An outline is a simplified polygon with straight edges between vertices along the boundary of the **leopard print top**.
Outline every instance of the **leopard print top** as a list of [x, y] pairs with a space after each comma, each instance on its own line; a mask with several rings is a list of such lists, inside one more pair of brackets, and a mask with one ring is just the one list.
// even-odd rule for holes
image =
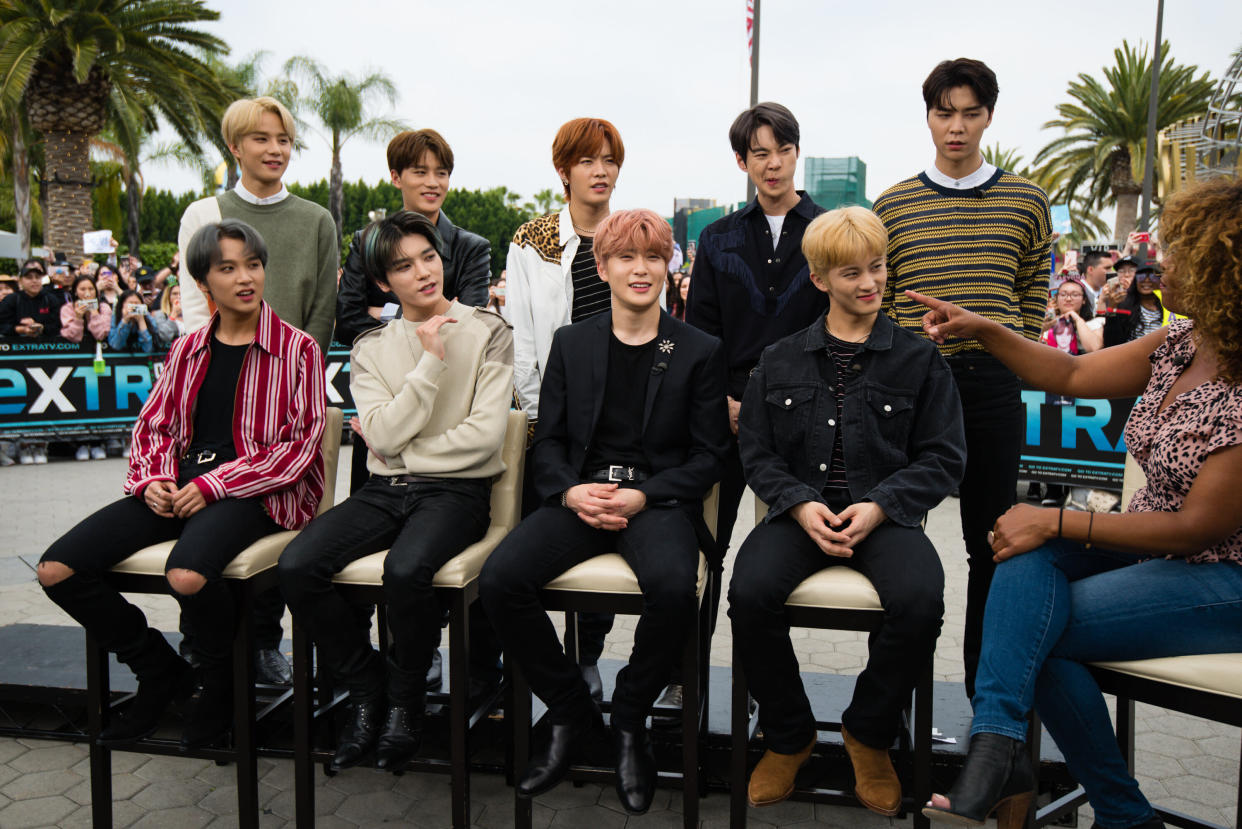
[[[1135, 493], [1128, 511], [1176, 511], [1181, 508], [1188, 492], [1208, 455], [1217, 450], [1242, 443], [1242, 386], [1217, 380], [1206, 382], [1176, 396], [1162, 412], [1159, 407], [1172, 386], [1195, 353], [1192, 320], [1176, 320], [1170, 324], [1165, 341], [1150, 357], [1154, 369], [1146, 390], [1134, 407], [1125, 428], [1125, 444], [1148, 477], [1146, 485]], [[1187, 559], [1194, 563], [1229, 561], [1242, 564], [1242, 527], [1238, 527], [1230, 537]]]
[[513, 243], [519, 247], [529, 246], [546, 262], [559, 265], [564, 247], [559, 238], [560, 221], [558, 212], [530, 220], [519, 227], [514, 236]]

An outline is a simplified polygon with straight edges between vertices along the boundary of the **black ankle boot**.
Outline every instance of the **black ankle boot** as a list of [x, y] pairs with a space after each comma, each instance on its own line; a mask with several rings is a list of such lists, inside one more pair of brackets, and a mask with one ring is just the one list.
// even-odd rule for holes
[[376, 743], [376, 765], [379, 769], [397, 772], [402, 770], [406, 762], [416, 754], [421, 743], [421, 720], [424, 704], [420, 703], [413, 705], [389, 705], [386, 721]]
[[650, 807], [654, 795], [657, 773], [655, 760], [647, 729], [641, 728], [637, 731], [631, 731], [613, 726], [616, 750], [616, 791], [621, 804], [630, 815], [644, 814]]
[[233, 700], [231, 671], [217, 668], [204, 672], [202, 688], [188, 717], [181, 741], [181, 749], [195, 749], [211, 744], [225, 734], [233, 725]]
[[380, 730], [385, 709], [382, 698], [365, 701], [354, 702], [349, 716], [338, 737], [337, 748], [330, 765], [331, 770], [335, 772], [357, 765], [374, 747]]
[[972, 736], [967, 758], [957, 779], [947, 795], [951, 807], [943, 809], [929, 805], [922, 810], [927, 818], [960, 824], [964, 822], [982, 825], [991, 814], [996, 813], [998, 829], [1016, 829], [1024, 825], [1035, 787], [1035, 778], [1024, 743], [1001, 735], [983, 732]]
[[194, 688], [193, 672], [190, 667], [170, 646], [159, 631], [148, 628], [138, 641], [118, 652], [118, 659], [133, 670], [139, 681], [137, 694], [124, 712], [116, 717], [98, 736], [97, 744], [109, 747], [126, 745], [150, 736], [157, 729], [160, 717], [171, 703], [188, 699]]
[[[1165, 825], [1159, 815], [1154, 815], [1142, 823], [1134, 825], [1129, 829], [1165, 829]], [[1101, 829], [1098, 823], [1093, 822], [1092, 829]]]
[[571, 764], [574, 755], [587, 741], [592, 734], [597, 735], [602, 732], [603, 724], [599, 710], [592, 704], [591, 713], [568, 724], [553, 723], [549, 742], [539, 753], [532, 757], [525, 773], [516, 786], [517, 794], [523, 798], [535, 797], [552, 789], [563, 779]]

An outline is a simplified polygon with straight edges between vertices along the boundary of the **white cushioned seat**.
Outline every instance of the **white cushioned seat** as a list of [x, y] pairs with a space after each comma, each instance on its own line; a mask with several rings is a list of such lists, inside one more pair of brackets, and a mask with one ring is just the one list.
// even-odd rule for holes
[[[227, 565], [222, 574], [224, 578], [247, 579], [273, 567], [286, 546], [296, 537], [299, 531], [283, 530], [265, 537], [246, 548]], [[343, 414], [340, 408], [330, 407], [326, 411], [325, 427], [321, 448], [324, 465], [325, 484], [317, 514], [321, 514], [334, 505], [337, 465], [343, 422]], [[167, 541], [143, 548], [114, 566], [111, 572], [133, 575], [163, 576], [167, 559], [176, 541]]]
[[872, 584], [865, 576], [846, 566], [834, 565], [817, 572], [799, 584], [786, 601], [786, 605], [813, 607], [879, 611], [883, 609], [877, 593]]
[[[546, 584], [544, 589], [597, 593], [642, 594], [636, 576], [620, 554], [604, 554], [589, 559], [570, 568]], [[705, 587], [707, 576], [707, 562], [705, 556], [700, 552], [697, 573], [696, 594], [701, 595]]]
[[[468, 547], [441, 567], [433, 579], [433, 586], [447, 588], [463, 588], [477, 578], [487, 558], [505, 536], [516, 526], [520, 512], [520, 486], [524, 461], [527, 420], [525, 412], [515, 409], [509, 413], [502, 453], [506, 471], [492, 484], [490, 507], [490, 526], [482, 539]], [[388, 550], [365, 556], [349, 564], [334, 577], [334, 583], [365, 586], [382, 586], [383, 566]]]
[[1242, 699], [1242, 653], [1188, 655], [1129, 661], [1091, 663], [1096, 666], [1124, 674], [1189, 689]]

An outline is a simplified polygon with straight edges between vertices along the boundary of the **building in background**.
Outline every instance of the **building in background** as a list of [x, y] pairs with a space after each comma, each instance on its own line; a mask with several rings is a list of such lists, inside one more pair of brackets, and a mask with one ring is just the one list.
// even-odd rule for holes
[[828, 210], [851, 205], [858, 205], [869, 208], [873, 205], [866, 197], [866, 165], [860, 158], [852, 156], [843, 158], [826, 158], [808, 157], [804, 159], [804, 189], [817, 204]]

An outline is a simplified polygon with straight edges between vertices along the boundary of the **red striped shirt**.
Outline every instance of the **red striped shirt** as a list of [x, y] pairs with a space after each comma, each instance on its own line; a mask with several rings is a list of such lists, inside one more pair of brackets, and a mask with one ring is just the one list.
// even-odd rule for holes
[[[288, 529], [300, 529], [314, 516], [325, 488], [321, 444], [325, 423], [325, 370], [321, 351], [312, 338], [280, 320], [264, 301], [255, 337], [244, 359], [233, 408], [233, 438], [238, 457], [195, 479], [208, 504], [227, 497], [262, 497], [267, 512], [276, 523]], [[219, 319], [216, 313], [209, 324], [175, 341], [135, 424], [125, 493], [140, 496], [145, 485], [158, 480], [176, 482], [180, 458], [191, 447], [194, 406], [210, 360], [210, 339]]]

